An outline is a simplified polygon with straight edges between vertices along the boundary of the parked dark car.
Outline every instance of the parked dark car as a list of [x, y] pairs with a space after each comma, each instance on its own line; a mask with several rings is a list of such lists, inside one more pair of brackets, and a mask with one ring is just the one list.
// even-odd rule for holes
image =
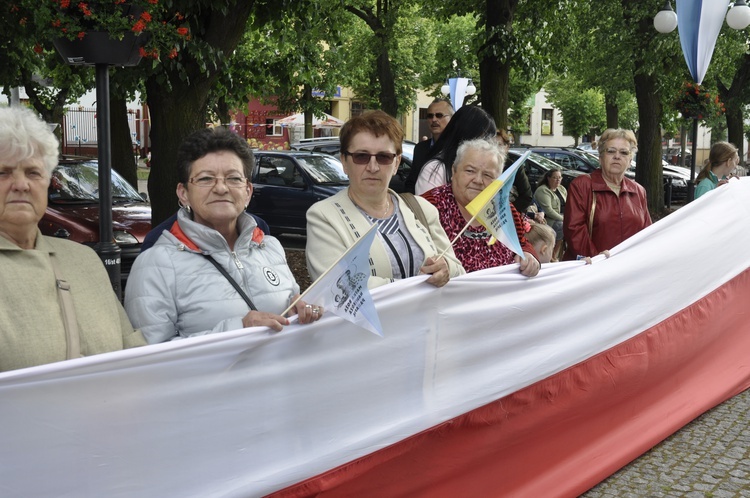
[[566, 148], [536, 147], [531, 149], [534, 152], [554, 161], [564, 168], [576, 170], [585, 173], [590, 173], [601, 166], [598, 159], [593, 155], [578, 149], [572, 148]]
[[301, 151], [254, 151], [256, 163], [252, 178], [254, 190], [248, 210], [266, 221], [274, 235], [285, 233], [306, 235], [306, 212], [311, 205], [336, 193], [347, 186], [349, 182], [341, 163], [336, 157], [326, 154]]
[[[668, 204], [670, 200], [668, 199], [670, 184], [671, 181], [671, 201], [683, 201], [687, 198], [688, 182], [690, 178], [690, 173], [688, 169], [677, 166], [668, 166], [663, 166], [663, 183], [665, 199], [665, 204]], [[632, 165], [625, 173], [628, 178], [635, 180], [636, 173], [635, 166], [635, 160]]]
[[[53, 171], [48, 194], [48, 207], [38, 226], [43, 234], [67, 239], [92, 246], [99, 242], [99, 222], [98, 163], [94, 159], [77, 157], [65, 157], [60, 159], [59, 166]], [[114, 238], [121, 249], [121, 274], [124, 285], [133, 262], [138, 254], [144, 238], [151, 228], [151, 207], [130, 184], [116, 172], [112, 171], [112, 211]]]
[[[546, 147], [542, 148], [532, 148], [532, 150], [558, 163], [561, 167], [574, 169], [585, 173], [589, 173], [596, 169], [601, 167], [598, 157], [585, 151], [563, 147], [557, 148]], [[669, 166], [665, 164], [663, 172], [663, 180], [665, 192], [665, 204], [666, 202], [667, 189], [670, 181], [672, 182], [672, 200], [677, 201], [684, 200], [687, 196], [687, 185], [685, 177], [679, 171], [671, 170]], [[631, 167], [626, 174], [631, 179], [635, 179], [635, 168]]]
[[[405, 181], [410, 173], [413, 157], [415, 143], [410, 141], [404, 141], [402, 144], [402, 159], [397, 172], [390, 182], [389, 187], [397, 193], [401, 193], [405, 191]], [[338, 137], [307, 139], [291, 145], [292, 150], [303, 150], [326, 153], [338, 157], [340, 153], [340, 143]]]
[[[567, 188], [574, 179], [584, 173], [579, 171], [562, 168], [559, 164], [532, 151], [524, 164], [524, 168], [532, 188], [532, 191], [536, 189], [537, 184], [547, 171], [552, 168], [556, 168], [561, 170], [562, 178], [562, 184]], [[512, 165], [528, 149], [514, 148], [509, 150], [505, 165], [506, 168]]]

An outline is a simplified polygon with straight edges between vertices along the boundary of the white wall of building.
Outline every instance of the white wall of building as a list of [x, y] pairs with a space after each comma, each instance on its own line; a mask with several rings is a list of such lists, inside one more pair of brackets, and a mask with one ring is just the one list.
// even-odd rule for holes
[[[568, 146], [574, 144], [574, 137], [563, 134], [563, 129], [562, 116], [559, 110], [555, 109], [546, 99], [547, 93], [542, 89], [535, 97], [530, 120], [531, 120], [529, 133], [522, 135], [522, 143], [534, 146]], [[545, 119], [549, 113], [553, 116], [551, 120]]]

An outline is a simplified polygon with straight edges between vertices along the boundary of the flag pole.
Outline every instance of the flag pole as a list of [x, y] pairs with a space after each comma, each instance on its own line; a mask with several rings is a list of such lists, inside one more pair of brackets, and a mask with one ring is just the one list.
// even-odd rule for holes
[[448, 250], [452, 248], [453, 246], [462, 235], [476, 218], [478, 213], [472, 216], [472, 217], [466, 224], [453, 240], [451, 241], [449, 245], [437, 258], [438, 259], [442, 258], [446, 254]]
[[[317, 283], [330, 273], [338, 264], [342, 260], [356, 247], [357, 243], [356, 242], [346, 250], [332, 265], [313, 282], [309, 285], [305, 291], [299, 295], [299, 297], [292, 302], [281, 314], [282, 317], [291, 310], [314, 286]], [[359, 238], [365, 238], [371, 231], [377, 227], [377, 224], [372, 224], [370, 228]]]

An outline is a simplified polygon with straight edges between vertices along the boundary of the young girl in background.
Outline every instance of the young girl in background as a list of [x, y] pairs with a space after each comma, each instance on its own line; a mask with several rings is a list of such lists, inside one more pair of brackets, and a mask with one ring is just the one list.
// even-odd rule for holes
[[539, 257], [540, 263], [548, 263], [552, 261], [556, 235], [554, 230], [549, 225], [536, 223], [532, 221], [528, 221], [530, 228], [526, 235], [527, 240], [533, 245]]

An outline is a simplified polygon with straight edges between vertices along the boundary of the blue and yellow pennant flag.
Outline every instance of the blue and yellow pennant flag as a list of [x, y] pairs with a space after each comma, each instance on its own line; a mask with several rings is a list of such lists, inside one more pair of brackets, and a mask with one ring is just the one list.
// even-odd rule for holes
[[[519, 241], [510, 206], [509, 195], [517, 172], [532, 151], [527, 151], [484, 190], [473, 199], [466, 207], [467, 211], [487, 229], [492, 235], [515, 253], [524, 258], [524, 254]], [[495, 242], [491, 239], [490, 244]]]

